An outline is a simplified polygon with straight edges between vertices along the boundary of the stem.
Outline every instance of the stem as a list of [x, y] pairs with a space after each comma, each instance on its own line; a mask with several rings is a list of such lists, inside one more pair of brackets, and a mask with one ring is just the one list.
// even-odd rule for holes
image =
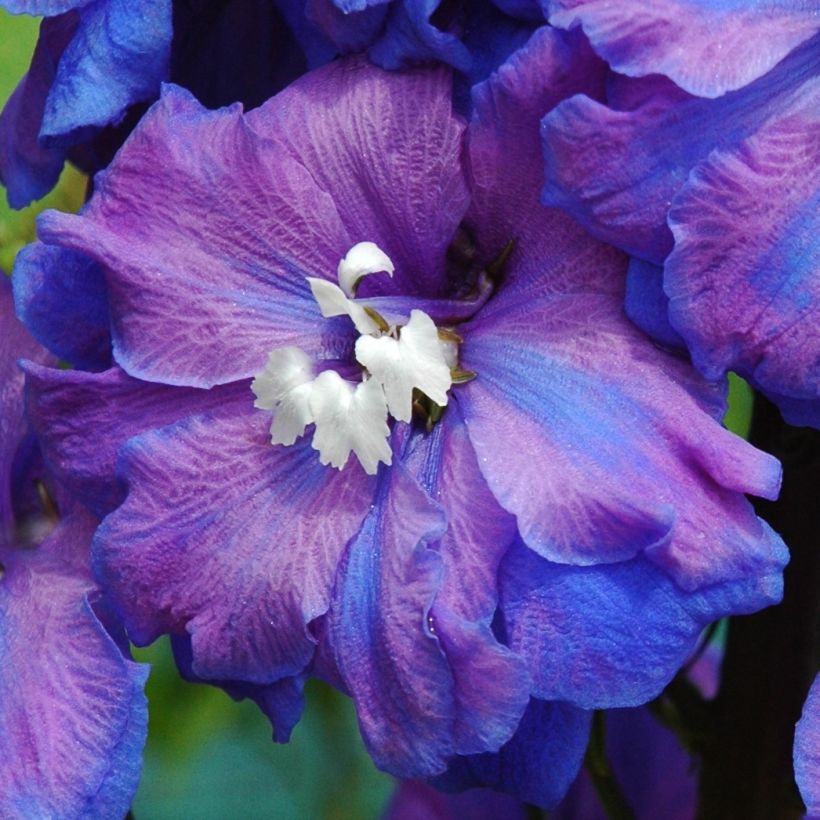
[[784, 485], [778, 502], [757, 501], [756, 511], [780, 533], [791, 550], [791, 561], [785, 572], [784, 602], [754, 615], [731, 618], [719, 693], [715, 702], [713, 736], [704, 756], [698, 817], [702, 820], [788, 820], [802, 816], [801, 802], [794, 782], [792, 760], [794, 726], [820, 658], [820, 551], [817, 546], [820, 529], [820, 433], [811, 429], [788, 427], [768, 401], [756, 395], [750, 441], [779, 458], [784, 466]]
[[605, 740], [605, 716], [603, 711], [596, 711], [593, 715], [590, 739], [585, 759], [585, 767], [601, 802], [610, 820], [634, 820], [635, 815], [610, 768], [606, 757]]

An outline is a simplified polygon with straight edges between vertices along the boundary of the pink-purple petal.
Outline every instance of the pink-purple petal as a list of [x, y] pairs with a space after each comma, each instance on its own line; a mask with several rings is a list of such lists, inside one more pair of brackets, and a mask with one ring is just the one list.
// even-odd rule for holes
[[269, 443], [268, 420], [248, 402], [246, 411], [237, 406], [225, 417], [199, 416], [130, 439], [121, 456], [120, 473], [129, 486], [126, 501], [103, 521], [94, 543], [96, 569], [108, 588], [133, 641], [145, 645], [164, 632], [191, 634], [194, 672], [198, 677], [267, 684], [301, 672], [312, 659], [315, 643], [307, 625], [326, 611], [338, 562], [349, 539], [355, 534], [371, 500], [372, 481], [355, 465], [343, 472], [319, 465], [317, 455], [305, 441], [292, 447], [275, 447]]
[[796, 725], [794, 747], [794, 761], [795, 777], [809, 817], [820, 817], [820, 675], [814, 681], [808, 694], [800, 719]]
[[331, 198], [316, 186], [307, 168], [285, 156], [280, 147], [249, 129], [238, 107], [208, 112], [182, 89], [170, 87], [142, 121], [105, 173], [98, 176], [95, 196], [80, 216], [48, 212], [40, 220], [40, 234], [47, 242], [72, 248], [99, 262], [105, 270], [111, 304], [115, 359], [132, 375], [166, 383], [205, 387], [253, 375], [264, 363], [267, 353], [276, 346], [293, 344], [315, 353], [336, 357], [350, 342], [344, 333], [320, 328], [321, 318], [304, 277], [308, 274], [329, 277], [350, 245]]
[[671, 321], [686, 340], [696, 365], [708, 378], [717, 378], [729, 369], [736, 370], [766, 391], [820, 404], [820, 143], [817, 138], [820, 127], [820, 77], [804, 85], [797, 104], [768, 120], [757, 132], [732, 149], [714, 152], [696, 167], [671, 208], [668, 221], [675, 238], [675, 248], [666, 261], [664, 287], [670, 298]]
[[97, 590], [87, 568], [88, 547], [96, 521], [86, 514], [77, 513], [67, 519], [38, 547], [30, 549], [0, 547], [3, 569], [0, 585], [0, 759], [0, 815], [7, 817], [119, 817], [127, 813], [139, 779], [141, 752], [147, 730], [147, 711], [143, 688], [148, 668], [128, 661], [95, 615], [91, 602]]
[[751, 3], [734, 0], [541, 0], [547, 9], [550, 23], [561, 28], [581, 26], [595, 49], [616, 71], [631, 76], [664, 74], [689, 93], [704, 97], [715, 97], [748, 84], [764, 74], [795, 48], [818, 31], [820, 24], [815, 6], [802, 0], [787, 0], [775, 3]]

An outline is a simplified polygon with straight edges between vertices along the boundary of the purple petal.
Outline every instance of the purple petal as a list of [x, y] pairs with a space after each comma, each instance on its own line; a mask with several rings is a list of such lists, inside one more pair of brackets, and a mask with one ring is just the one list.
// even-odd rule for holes
[[[468, 219], [485, 255], [491, 258], [499, 253], [511, 239], [517, 240], [513, 257], [526, 269], [537, 269], [540, 280], [545, 269], [560, 267], [565, 278], [571, 277], [574, 272], [596, 267], [612, 257], [611, 251], [593, 243], [564, 215], [556, 211], [545, 211], [539, 203], [539, 190], [544, 178], [537, 126], [543, 115], [565, 97], [574, 93], [603, 94], [605, 65], [593, 55], [580, 33], [567, 34], [545, 27], [534, 33], [525, 47], [521, 49], [488, 80], [475, 87], [473, 93], [474, 115], [468, 131], [473, 198]], [[578, 259], [578, 265], [568, 263], [570, 259]]]
[[817, 676], [812, 685], [806, 700], [801, 717], [796, 726], [794, 746], [794, 761], [795, 777], [809, 816], [820, 816], [820, 676]]
[[269, 719], [273, 728], [273, 738], [275, 742], [284, 743], [289, 741], [292, 731], [299, 721], [304, 710], [304, 675], [284, 678], [272, 684], [262, 685], [247, 683], [242, 681], [206, 680], [196, 675], [193, 669], [193, 656], [190, 635], [173, 635], [171, 639], [174, 659], [181, 676], [188, 682], [208, 684], [220, 687], [233, 699], [239, 701], [248, 698], [252, 699]]
[[734, 369], [765, 391], [815, 403], [814, 424], [820, 426], [820, 192], [818, 129], [820, 125], [820, 77], [803, 86], [796, 104], [768, 120], [757, 132], [730, 150], [713, 152], [692, 174], [670, 210], [669, 224], [675, 237], [675, 248], [666, 263], [664, 286], [670, 297], [670, 318], [687, 343], [696, 365], [709, 379], [722, 376], [727, 370]]
[[15, 316], [11, 288], [7, 277], [0, 275], [0, 357], [0, 544], [11, 541], [13, 525], [12, 495], [16, 490], [12, 467], [28, 425], [24, 414], [23, 373], [16, 362], [22, 357], [30, 357], [40, 362], [51, 361], [51, 357], [31, 336]]
[[56, 74], [58, 60], [75, 32], [78, 19], [74, 13], [43, 21], [29, 71], [19, 84], [0, 115], [0, 181], [6, 188], [10, 207], [21, 208], [43, 196], [54, 187], [63, 167], [64, 153], [63, 149], [43, 147], [38, 140], [47, 96]]
[[472, 58], [463, 43], [454, 35], [437, 28], [430, 19], [440, 4], [440, 0], [396, 0], [390, 11], [384, 36], [369, 49], [369, 56], [376, 64], [388, 69], [404, 68], [424, 61], [440, 61], [467, 72]]
[[625, 310], [628, 317], [642, 330], [655, 340], [672, 349], [685, 351], [686, 346], [680, 335], [671, 325], [669, 319], [669, 299], [663, 288], [664, 269], [638, 258], [631, 258], [627, 274], [625, 300]]
[[396, 73], [380, 71], [360, 59], [341, 60], [303, 77], [265, 106], [250, 113], [247, 118], [251, 128], [267, 137], [274, 132], [286, 139], [288, 155], [308, 169], [316, 183], [335, 204], [349, 244], [313, 276], [334, 277], [338, 261], [357, 241], [374, 241], [392, 260], [396, 268], [393, 279], [372, 277], [362, 286], [361, 295], [381, 293], [434, 296], [447, 292], [444, 267], [445, 253], [469, 202], [461, 159], [463, 125], [452, 112], [450, 72], [442, 70], [419, 70]]
[[66, 249], [35, 242], [22, 249], [16, 256], [13, 277], [16, 304], [19, 316], [33, 334], [58, 357], [77, 367], [96, 370], [110, 366], [111, 350], [109, 308], [103, 272], [95, 262], [81, 254]]
[[483, 787], [507, 793], [544, 808], [552, 808], [561, 800], [578, 772], [587, 746], [591, 714], [565, 703], [549, 703], [532, 699], [513, 738], [497, 754], [484, 754], [455, 760], [446, 774], [437, 781], [442, 788], [456, 790]]
[[418, 486], [399, 462], [391, 470], [383, 472], [374, 506], [342, 558], [328, 621], [328, 635], [337, 667], [355, 703], [364, 741], [377, 766], [403, 778], [440, 773], [453, 750], [452, 726], [455, 707], [452, 676], [438, 640], [428, 621], [431, 605], [441, 582], [442, 561], [425, 543], [439, 538], [445, 526], [441, 511]]
[[697, 592], [686, 592], [663, 571], [642, 557], [615, 565], [588, 567], [562, 566], [540, 558], [522, 544], [507, 554], [500, 578], [501, 600], [510, 647], [527, 659], [535, 684], [535, 697], [566, 700], [586, 709], [640, 705], [658, 694], [690, 654], [704, 626], [727, 614], [744, 614], [778, 602], [782, 593], [782, 569], [789, 557], [781, 541], [770, 530], [770, 540], [756, 576], [714, 585]]
[[172, 29], [171, 0], [108, 0], [89, 4], [80, 11], [77, 31], [60, 59], [55, 79], [47, 98], [42, 122], [41, 137], [60, 145], [71, 144], [90, 126], [102, 126], [118, 122], [130, 104], [148, 99], [158, 92], [160, 82], [167, 77]]
[[672, 235], [665, 222], [669, 203], [684, 184], [691, 168], [716, 148], [725, 149], [734, 146], [756, 131], [763, 122], [788, 104], [803, 83], [818, 71], [818, 39], [814, 38], [753, 84], [714, 100], [690, 97], [670, 83], [651, 78], [638, 82], [652, 90], [635, 109], [613, 110], [579, 95], [562, 103], [544, 119], [542, 131], [547, 177], [543, 195], [545, 204], [564, 208], [594, 235], [659, 265], [672, 247]]
[[117, 367], [101, 374], [51, 369], [29, 363], [25, 366], [31, 422], [39, 437], [50, 468], [86, 505], [102, 516], [118, 505], [124, 497], [124, 488], [115, 475], [118, 452], [125, 441], [136, 435], [200, 413], [218, 414], [234, 401], [247, 401], [251, 391], [246, 383], [230, 385], [208, 391], [191, 388], [179, 388], [133, 380]]
[[447, 528], [436, 546], [443, 565], [441, 584], [430, 612], [429, 622], [438, 637], [454, 678], [456, 709], [455, 730], [457, 751], [466, 754], [497, 749], [509, 738], [529, 700], [529, 683], [523, 661], [496, 640], [490, 627], [497, 607], [497, 572], [500, 561], [516, 534], [515, 520], [498, 506], [481, 475], [475, 455], [457, 406], [453, 404], [429, 435], [416, 435], [404, 456], [407, 466], [419, 479], [427, 493], [439, 503], [447, 518]]
[[716, 97], [750, 83], [767, 72], [793, 49], [812, 36], [820, 27], [816, 9], [801, 0], [788, 0], [774, 4], [743, 3], [736, 0], [672, 0], [651, 3], [644, 0], [620, 0], [616, 4], [605, 0], [541, 0], [548, 11], [550, 23], [561, 28], [581, 26], [597, 52], [618, 72], [631, 76], [664, 74], [689, 93], [704, 97]]
[[527, 814], [525, 804], [511, 796], [484, 789], [473, 789], [460, 794], [445, 794], [422, 782], [416, 781], [401, 781], [385, 813], [385, 820], [462, 820], [467, 817], [471, 820], [526, 820]]
[[0, 769], [0, 813], [4, 816], [36, 817], [122, 816], [127, 812], [138, 783], [141, 753], [147, 730], [147, 711], [143, 688], [148, 668], [128, 661], [98, 620], [88, 600], [96, 590], [87, 568], [88, 545], [96, 522], [88, 515], [78, 515], [67, 519], [36, 549], [0, 549], [4, 571], [0, 586], [0, 756], [5, 763]]
[[331, 0], [306, 0], [304, 14], [335, 46], [342, 54], [364, 50], [373, 42], [382, 28], [389, 9], [385, 3], [369, 4], [364, 9], [363, 4], [357, 4], [360, 8], [346, 9]]
[[361, 522], [372, 496], [372, 482], [356, 465], [342, 472], [321, 465], [308, 443], [276, 448], [269, 443], [268, 419], [248, 402], [230, 404], [224, 418], [205, 413], [131, 439], [121, 453], [120, 474], [128, 483], [128, 495], [123, 505], [105, 519], [95, 539], [95, 563], [134, 642], [147, 645], [161, 633], [191, 634], [194, 673], [201, 678], [267, 684], [301, 672], [310, 661], [315, 643], [307, 625], [327, 610], [338, 559]]

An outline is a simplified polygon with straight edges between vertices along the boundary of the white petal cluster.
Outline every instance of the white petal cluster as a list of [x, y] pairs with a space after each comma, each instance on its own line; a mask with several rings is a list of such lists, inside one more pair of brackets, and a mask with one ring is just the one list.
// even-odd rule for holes
[[430, 317], [421, 310], [412, 310], [409, 321], [403, 327], [391, 326], [353, 297], [362, 277], [379, 272], [393, 273], [394, 267], [388, 256], [372, 242], [362, 242], [353, 247], [340, 262], [337, 271], [339, 285], [317, 278], [308, 277], [312, 292], [324, 317], [349, 315], [360, 335], [355, 346], [356, 359], [366, 370], [362, 382], [354, 383], [344, 379], [332, 369], [315, 376], [311, 358], [299, 348], [287, 347], [272, 351], [264, 368], [253, 381], [251, 387], [257, 398], [254, 406], [272, 411], [274, 415], [270, 430], [272, 443], [291, 445], [312, 422], [315, 427], [311, 446], [319, 452], [321, 463], [342, 469], [353, 452], [368, 474], [376, 474], [380, 462], [390, 465], [392, 457], [389, 441], [388, 412], [400, 421], [410, 422], [412, 414], [413, 389], [418, 389], [440, 406], [447, 405], [447, 392], [452, 383], [451, 371], [453, 352], [439, 337], [438, 330]]

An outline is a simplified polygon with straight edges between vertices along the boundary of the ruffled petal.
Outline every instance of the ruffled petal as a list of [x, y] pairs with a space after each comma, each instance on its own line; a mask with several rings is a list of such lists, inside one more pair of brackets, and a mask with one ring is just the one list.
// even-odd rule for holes
[[81, 500], [101, 517], [123, 501], [124, 489], [115, 472], [120, 447], [131, 437], [193, 415], [204, 413], [218, 414], [230, 411], [231, 403], [237, 401], [250, 405], [252, 397], [249, 386], [242, 383], [208, 391], [147, 383], [132, 379], [117, 367], [102, 373], [58, 370], [25, 363], [30, 420], [39, 437], [50, 469]]
[[394, 277], [370, 276], [362, 284], [358, 297], [384, 293], [437, 296], [449, 289], [444, 267], [446, 250], [469, 202], [461, 159], [463, 125], [452, 111], [450, 73], [444, 70], [419, 70], [396, 73], [381, 71], [360, 58], [337, 61], [300, 79], [268, 104], [248, 114], [247, 123], [261, 135], [281, 138], [288, 156], [308, 169], [314, 182], [334, 202], [348, 239], [335, 253], [331, 264], [312, 274], [332, 279], [340, 259], [359, 241], [374, 242], [395, 264]]
[[628, 317], [640, 328], [651, 337], [670, 348], [681, 350], [686, 350], [686, 345], [680, 335], [670, 323], [669, 316], [669, 299], [663, 288], [664, 272], [663, 268], [638, 258], [631, 258], [627, 273], [625, 299], [625, 311]]
[[795, 777], [809, 816], [820, 816], [820, 676], [818, 676], [812, 685], [805, 703], [801, 717], [796, 726], [794, 746], [794, 761]]
[[[475, 91], [476, 109], [470, 128], [470, 158], [478, 192], [470, 217], [475, 235], [499, 245], [504, 237], [518, 239], [496, 293], [471, 323], [462, 326], [461, 365], [479, 376], [459, 389], [458, 398], [484, 477], [502, 507], [516, 515], [523, 540], [551, 561], [587, 564], [624, 560], [645, 549], [686, 588], [755, 573], [771, 539], [739, 492], [748, 492], [770, 497], [779, 491], [780, 471], [777, 461], [721, 429], [714, 419], [724, 414], [722, 388], [703, 382], [689, 366], [655, 347], [627, 321], [622, 311], [625, 259], [591, 239], [561, 215], [537, 205], [538, 174], [516, 158], [529, 153], [541, 114], [556, 96], [571, 91], [577, 71], [589, 61], [562, 34], [542, 29], [494, 77]], [[496, 206], [505, 189], [511, 200]]]
[[0, 274], [0, 376], [0, 545], [11, 542], [13, 535], [14, 518], [12, 506], [12, 496], [17, 489], [13, 472], [13, 462], [26, 432], [27, 424], [24, 413], [23, 373], [17, 363], [19, 358], [28, 357], [41, 362], [51, 361], [51, 357], [31, 336], [15, 316], [11, 288], [8, 278]]
[[455, 733], [458, 753], [465, 754], [497, 749], [511, 736], [528, 702], [530, 686], [523, 660], [497, 641], [491, 627], [497, 606], [497, 572], [500, 561], [516, 534], [514, 519], [498, 506], [482, 477], [457, 404], [449, 406], [442, 419], [429, 434], [414, 436], [404, 449], [403, 459], [429, 495], [437, 500], [447, 517], [447, 528], [436, 546], [443, 565], [443, 576], [430, 613], [430, 623], [448, 660], [454, 678], [456, 705]]
[[11, 208], [21, 208], [42, 197], [54, 187], [62, 170], [65, 156], [63, 149], [43, 146], [39, 139], [46, 99], [55, 77], [59, 58], [75, 33], [78, 20], [76, 15], [71, 13], [43, 21], [29, 71], [20, 82], [0, 115], [0, 181], [6, 188], [6, 194]]
[[[820, 147], [817, 137], [820, 121], [820, 77], [804, 85], [796, 104], [768, 120], [758, 131], [732, 150], [712, 152], [707, 160], [697, 166], [670, 209], [669, 219], [676, 245], [666, 262], [664, 285], [670, 297], [670, 318], [687, 342], [696, 366], [709, 378], [721, 377], [727, 370], [735, 370], [765, 391], [815, 403], [820, 413], [820, 174]], [[812, 422], [820, 427], [820, 414]]]
[[[553, 277], [567, 287], [580, 273], [585, 276], [612, 257], [612, 251], [592, 242], [573, 222], [558, 211], [544, 209], [539, 203], [539, 190], [545, 176], [539, 143], [538, 124], [545, 113], [567, 96], [578, 93], [603, 95], [605, 67], [578, 32], [566, 34], [544, 26], [492, 76], [473, 90], [474, 111], [468, 134], [468, 147], [473, 196], [468, 221], [486, 263], [498, 255], [511, 240], [516, 241], [511, 260], [518, 262], [518, 276], [526, 270], [543, 283], [545, 270], [553, 271]], [[512, 284], [507, 275], [504, 280], [507, 287]], [[492, 309], [492, 300], [482, 312]]]
[[774, 4], [719, 2], [712, 0], [620, 0], [616, 4], [605, 0], [542, 0], [552, 25], [567, 29], [580, 25], [596, 50], [616, 71], [631, 76], [664, 74], [689, 93], [704, 97], [716, 97], [752, 82], [767, 72], [792, 50], [820, 30], [816, 9], [802, 0], [788, 0]]
[[93, 0], [4, 0], [3, 5], [4, 9], [12, 14], [23, 14], [50, 17], [75, 9], [81, 8], [95, 1]]
[[446, 526], [442, 512], [419, 487], [400, 462], [382, 474], [374, 504], [357, 535], [350, 543], [341, 560], [328, 619], [328, 637], [339, 672], [354, 701], [364, 740], [377, 766], [403, 778], [439, 774], [453, 751], [452, 727], [455, 708], [452, 675], [429, 620], [430, 608], [441, 581], [442, 559], [427, 544], [439, 538]]
[[455, 759], [447, 773], [435, 782], [446, 790], [461, 790], [473, 788], [488, 788], [509, 794], [546, 809], [554, 807], [562, 798], [576, 776], [582, 763], [588, 740], [591, 714], [565, 703], [551, 703], [532, 699], [513, 738], [497, 754], [485, 754]]
[[116, 123], [131, 104], [151, 98], [158, 92], [161, 81], [167, 78], [172, 34], [171, 0], [107, 0], [89, 4], [81, 10], [77, 31], [60, 59], [55, 79], [46, 101], [40, 137], [59, 145], [71, 144], [90, 126], [102, 126]]
[[656, 696], [671, 679], [693, 649], [704, 626], [728, 614], [745, 614], [778, 602], [782, 594], [782, 570], [789, 556], [781, 541], [771, 532], [766, 554], [755, 576], [713, 586], [687, 593], [654, 564], [642, 557], [614, 565], [590, 567], [563, 566], [544, 560], [521, 544], [507, 554], [500, 575], [501, 602], [510, 647], [528, 661], [536, 697], [565, 700], [587, 709], [640, 705]]
[[403, 781], [398, 784], [397, 789], [384, 815], [385, 820], [461, 820], [466, 817], [472, 820], [496, 820], [500, 817], [506, 820], [527, 820], [526, 805], [513, 797], [486, 789], [473, 789], [461, 794], [446, 794], [420, 781]]
[[633, 91], [629, 96], [642, 99], [638, 106], [616, 111], [580, 94], [562, 103], [545, 117], [542, 127], [547, 182], [543, 194], [544, 203], [566, 210], [595, 236], [659, 265], [671, 249], [674, 240], [665, 220], [670, 202], [685, 182], [691, 168], [716, 148], [723, 150], [735, 146], [757, 130], [765, 120], [789, 105], [793, 95], [800, 95], [800, 86], [820, 70], [818, 37], [799, 48], [756, 82], [714, 100], [691, 97], [669, 82], [659, 82], [657, 77], [635, 82], [649, 90], [642, 95]]
[[322, 467], [307, 443], [284, 447], [270, 445], [265, 414], [252, 409], [248, 390], [247, 412], [236, 402], [223, 418], [201, 415], [131, 439], [121, 453], [120, 474], [128, 484], [127, 500], [102, 523], [94, 542], [95, 569], [106, 584], [133, 641], [145, 645], [164, 632], [191, 634], [194, 673], [201, 678], [267, 684], [300, 673], [310, 661], [316, 645], [307, 625], [327, 610], [338, 562], [348, 540], [355, 534], [370, 504], [373, 483], [358, 469], [339, 471]]
[[389, 9], [388, 5], [382, 2], [361, 4], [359, 9], [350, 11], [343, 9], [333, 0], [307, 0], [304, 7], [304, 14], [308, 19], [335, 47], [340, 53], [349, 53], [362, 51], [372, 44], [381, 31]]
[[88, 546], [96, 521], [86, 514], [78, 514], [63, 521], [39, 548], [0, 551], [4, 571], [0, 591], [0, 756], [5, 763], [0, 769], [0, 815], [11, 817], [117, 817], [126, 814], [138, 783], [142, 751], [147, 731], [147, 704], [142, 690], [149, 668], [128, 661], [98, 619], [89, 601], [96, 590], [87, 568]]
[[390, 10], [384, 34], [370, 49], [368, 53], [373, 62], [387, 69], [405, 68], [425, 61], [440, 61], [462, 71], [469, 70], [471, 58], [467, 49], [455, 35], [440, 29], [431, 21], [431, 17], [438, 8], [441, 0], [396, 0]]
[[22, 249], [16, 256], [13, 277], [15, 300], [19, 316], [34, 336], [58, 357], [77, 367], [93, 370], [108, 368], [111, 361], [110, 321], [107, 295], [103, 271], [93, 260], [79, 253], [35, 241]]
[[305, 676], [301, 675], [282, 679], [271, 684], [263, 685], [249, 683], [241, 681], [207, 680], [195, 674], [193, 670], [193, 655], [190, 635], [171, 635], [171, 643], [174, 659], [181, 676], [189, 682], [207, 684], [220, 687], [233, 699], [239, 701], [248, 698], [254, 701], [271, 722], [273, 730], [273, 741], [281, 743], [288, 742], [293, 730], [301, 718], [305, 705], [304, 692]]

